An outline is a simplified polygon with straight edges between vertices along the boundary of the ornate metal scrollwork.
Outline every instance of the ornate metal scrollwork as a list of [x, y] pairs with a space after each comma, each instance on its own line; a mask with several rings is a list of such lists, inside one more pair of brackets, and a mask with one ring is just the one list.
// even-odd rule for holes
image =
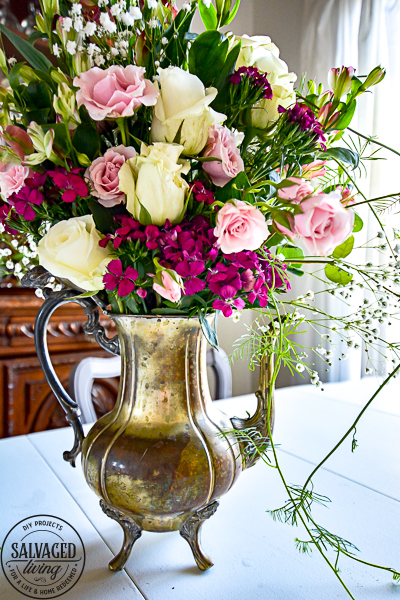
[[260, 458], [260, 447], [263, 449], [268, 447], [269, 441], [268, 414], [268, 406], [270, 405], [269, 413], [270, 429], [273, 432], [275, 411], [274, 408], [274, 390], [270, 391], [270, 382], [272, 378], [274, 364], [272, 356], [262, 358], [261, 365], [259, 391], [255, 393], [258, 401], [257, 408], [253, 416], [245, 419], [235, 417], [230, 420], [234, 429], [240, 432], [246, 430], [246, 437], [239, 437], [239, 443], [244, 469], [250, 468], [256, 464]]
[[119, 523], [123, 530], [124, 534], [124, 539], [122, 549], [109, 563], [109, 569], [112, 571], [121, 571], [129, 558], [132, 548], [135, 543], [142, 535], [142, 529], [135, 522], [132, 517], [128, 517], [126, 514], [112, 506], [108, 505], [104, 500], [100, 500], [100, 507], [107, 516]]
[[75, 436], [73, 448], [69, 451], [64, 452], [63, 458], [75, 467], [76, 458], [81, 451], [84, 436], [79, 407], [69, 396], [60, 382], [51, 363], [47, 343], [47, 330], [50, 318], [56, 309], [66, 303], [73, 302], [83, 307], [88, 321], [84, 328], [85, 333], [91, 334], [101, 347], [112, 354], [120, 354], [119, 340], [117, 336], [111, 339], [107, 337], [105, 330], [100, 322], [99, 308], [105, 310], [105, 303], [96, 296], [90, 297], [79, 297], [80, 292], [67, 287], [58, 292], [54, 292], [48, 285], [54, 281], [54, 277], [39, 265], [27, 273], [22, 280], [22, 284], [26, 287], [42, 289], [45, 300], [37, 315], [35, 323], [35, 342], [38, 358], [50, 386], [65, 412], [67, 420], [73, 428]]

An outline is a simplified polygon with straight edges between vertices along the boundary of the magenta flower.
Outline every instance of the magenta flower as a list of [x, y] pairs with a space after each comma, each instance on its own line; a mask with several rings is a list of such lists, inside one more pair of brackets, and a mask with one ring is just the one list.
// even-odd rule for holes
[[324, 130], [312, 111], [307, 106], [296, 103], [292, 108], [286, 109], [282, 106], [278, 106], [278, 113], [286, 113], [288, 122], [297, 123], [301, 131], [307, 131], [314, 135], [316, 139], [320, 141], [322, 149], [326, 150], [326, 139]]
[[228, 300], [218, 299], [214, 300], [212, 307], [216, 310], [221, 310], [225, 317], [230, 317], [233, 312], [233, 306], [239, 310], [243, 310], [245, 306], [244, 300], [240, 298], [234, 299], [226, 299]]
[[36, 205], [38, 206], [42, 204], [44, 200], [43, 195], [39, 189], [32, 189], [25, 185], [18, 193], [9, 197], [8, 202], [22, 218], [28, 221], [33, 221], [36, 217], [36, 213], [31, 205]]
[[185, 295], [193, 295], [205, 289], [206, 283], [196, 276], [199, 275], [205, 271], [205, 266], [204, 262], [200, 261], [194, 261], [190, 262], [186, 261], [179, 262], [175, 269], [176, 271], [184, 280]]
[[228, 267], [222, 263], [218, 263], [213, 271], [210, 272], [207, 278], [210, 290], [215, 294], [225, 299], [233, 298], [242, 287], [241, 279], [237, 268], [232, 265]]
[[147, 297], [147, 292], [146, 290], [142, 288], [138, 288], [136, 291], [137, 295], [141, 298], [143, 299]]
[[268, 302], [268, 289], [265, 285], [262, 278], [258, 278], [256, 282], [252, 291], [248, 296], [248, 300], [252, 305], [258, 300], [260, 307], [263, 308], [267, 306]]
[[192, 191], [194, 199], [199, 202], [204, 202], [205, 205], [212, 205], [215, 201], [214, 193], [207, 189], [201, 181], [195, 181], [193, 185]]
[[127, 296], [133, 292], [135, 288], [135, 282], [139, 276], [137, 271], [132, 267], [128, 266], [124, 273], [121, 260], [117, 259], [109, 263], [107, 268], [109, 272], [105, 274], [103, 278], [105, 289], [109, 291], [114, 291], [118, 287], [117, 293], [121, 297]]
[[88, 188], [86, 184], [80, 176], [76, 174], [61, 170], [56, 171], [49, 171], [48, 173], [57, 188], [64, 191], [61, 197], [64, 202], [71, 203], [75, 201], [79, 197], [84, 197], [88, 196]]
[[263, 97], [267, 99], [273, 99], [273, 93], [272, 88], [268, 80], [267, 74], [261, 72], [255, 67], [248, 67], [242, 66], [232, 74], [230, 78], [230, 82], [234, 85], [238, 85], [247, 77], [250, 81], [253, 86], [257, 87], [262, 88], [264, 92]]
[[160, 233], [158, 227], [154, 225], [148, 225], [145, 230], [144, 234], [145, 234], [147, 240], [146, 243], [146, 247], [151, 250], [157, 249], [158, 247], [157, 239], [158, 239]]

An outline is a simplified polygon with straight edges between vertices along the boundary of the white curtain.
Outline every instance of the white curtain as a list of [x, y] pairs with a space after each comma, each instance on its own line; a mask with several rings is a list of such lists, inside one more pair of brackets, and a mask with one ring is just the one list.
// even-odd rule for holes
[[[351, 127], [368, 136], [373, 135], [390, 146], [400, 149], [400, 120], [399, 109], [400, 87], [400, 0], [305, 0], [301, 53], [302, 71], [307, 73], [307, 78], [327, 85], [327, 73], [331, 67], [354, 66], [358, 75], [366, 75], [371, 69], [380, 64], [388, 70], [384, 81], [372, 89], [373, 93], [364, 95], [359, 101], [358, 109]], [[366, 178], [360, 185], [367, 197], [372, 198], [400, 190], [400, 158], [387, 153], [382, 155], [388, 160], [372, 162]], [[340, 381], [360, 378], [366, 369], [361, 349], [350, 353], [350, 359], [346, 361], [336, 361], [325, 378], [326, 381]], [[339, 299], [328, 294], [321, 294], [316, 297], [318, 307], [330, 314], [345, 314], [349, 309], [341, 304]], [[302, 295], [310, 289], [320, 291], [324, 285], [307, 275], [294, 281], [294, 295]], [[377, 222], [364, 210], [362, 216], [367, 216], [364, 231], [365, 239], [371, 239], [379, 229]], [[316, 346], [320, 341], [320, 337], [310, 331], [302, 341], [308, 346]], [[362, 300], [362, 292], [357, 292], [351, 301], [356, 307]], [[297, 376], [295, 380], [291, 377], [281, 381], [287, 385], [301, 382]], [[394, 336], [400, 339], [400, 327]], [[348, 353], [343, 346], [340, 351]]]

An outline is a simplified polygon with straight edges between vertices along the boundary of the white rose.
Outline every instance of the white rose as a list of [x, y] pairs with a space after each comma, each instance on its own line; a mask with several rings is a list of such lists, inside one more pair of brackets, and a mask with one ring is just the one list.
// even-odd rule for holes
[[160, 81], [160, 95], [155, 106], [151, 134], [153, 142], [179, 142], [184, 148], [184, 154], [197, 155], [203, 150], [207, 142], [209, 130], [213, 125], [220, 124], [225, 120], [226, 116], [216, 112], [209, 107], [217, 95], [217, 90], [213, 88], [205, 89], [203, 84], [199, 78], [177, 67], [170, 67], [166, 69], [159, 69]]
[[189, 185], [180, 174], [189, 172], [190, 166], [187, 161], [178, 160], [183, 150], [183, 146], [176, 144], [155, 143], [149, 146], [142, 145], [141, 154], [126, 161], [119, 171], [119, 189], [127, 195], [127, 209], [135, 219], [141, 221], [144, 225], [144, 219], [141, 214], [143, 206], [150, 215], [152, 223], [159, 226], [164, 225], [167, 219], [173, 223], [180, 219], [183, 211]]
[[58, 223], [51, 228], [38, 244], [39, 263], [53, 275], [59, 278], [66, 279], [79, 288], [86, 291], [94, 291], [103, 289], [103, 277], [108, 263], [112, 258], [110, 252], [105, 248], [100, 248], [99, 243], [101, 237], [95, 226], [92, 215], [86, 215], [81, 217], [72, 218]]
[[279, 48], [266, 36], [244, 36], [235, 38], [235, 41], [241, 40], [242, 45], [236, 66], [237, 69], [244, 66], [248, 67], [253, 66], [257, 68], [262, 72], [268, 74], [268, 80], [272, 87], [273, 97], [271, 100], [263, 99], [251, 113], [251, 121], [253, 126], [260, 129], [265, 129], [271, 123], [279, 118], [278, 106], [287, 108], [295, 103], [296, 99], [296, 95], [294, 89], [294, 83], [298, 77], [293, 72], [289, 73], [288, 66], [283, 60], [279, 58]]

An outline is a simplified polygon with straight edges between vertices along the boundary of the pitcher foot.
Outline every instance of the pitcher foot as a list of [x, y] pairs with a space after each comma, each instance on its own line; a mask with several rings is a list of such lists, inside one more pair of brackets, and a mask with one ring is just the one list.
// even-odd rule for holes
[[194, 558], [200, 570], [206, 570], [212, 567], [214, 563], [203, 553], [200, 543], [200, 533], [203, 523], [215, 513], [219, 505], [219, 502], [215, 501], [189, 516], [180, 530], [180, 534], [189, 544], [192, 550]]
[[100, 500], [100, 504], [101, 508], [106, 515], [120, 524], [124, 532], [124, 539], [122, 549], [109, 563], [109, 569], [112, 571], [121, 571], [124, 567], [129, 557], [134, 544], [141, 536], [142, 532], [141, 528], [137, 525], [133, 519], [117, 509], [107, 504], [104, 500]]

